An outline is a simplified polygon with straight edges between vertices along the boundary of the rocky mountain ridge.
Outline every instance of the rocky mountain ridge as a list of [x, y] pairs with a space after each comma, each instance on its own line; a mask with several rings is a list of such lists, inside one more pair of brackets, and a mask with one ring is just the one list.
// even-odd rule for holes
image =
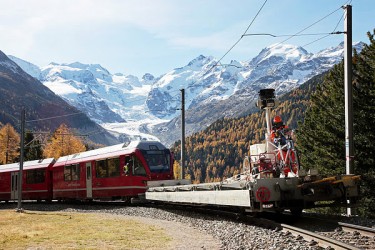
[[77, 132], [81, 134], [87, 134], [87, 143], [94, 142], [98, 144], [105, 144], [109, 145], [117, 142], [117, 139], [111, 135], [101, 127], [92, 121], [84, 114], [74, 107], [70, 105], [35, 78], [31, 76], [15, 63], [7, 57], [4, 53], [0, 51], [0, 120], [4, 124], [9, 123], [14, 127], [19, 127], [20, 113], [23, 108], [26, 112], [26, 129], [32, 131], [53, 132], [59, 126], [64, 123]]
[[[23, 66], [14, 59], [18, 64], [57, 94], [61, 96], [72, 105], [78, 108], [107, 129], [128, 135], [132, 133], [139, 134], [143, 138], [150, 134], [155, 135], [164, 142], [171, 143], [179, 138], [179, 111], [181, 104], [180, 89], [185, 88], [186, 98], [187, 134], [201, 130], [214, 121], [222, 117], [235, 117], [249, 113], [252, 108], [258, 92], [260, 88], [275, 88], [277, 95], [281, 95], [297, 87], [314, 76], [326, 71], [342, 60], [343, 54], [343, 44], [313, 54], [298, 46], [283, 44], [277, 44], [265, 48], [255, 57], [251, 60], [246, 62], [240, 62], [233, 60], [227, 65], [220, 63], [214, 57], [201, 55], [191, 61], [185, 66], [174, 69], [158, 78], [146, 73], [141, 80], [133, 75], [113, 74], [98, 64], [84, 64], [80, 63], [62, 64], [53, 63], [38, 69], [29, 65]], [[355, 43], [353, 47], [360, 51], [363, 43]]]

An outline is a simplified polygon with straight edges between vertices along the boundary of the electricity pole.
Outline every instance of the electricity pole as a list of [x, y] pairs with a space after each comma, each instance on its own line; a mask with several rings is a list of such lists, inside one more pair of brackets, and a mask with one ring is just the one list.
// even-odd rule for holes
[[6, 131], [7, 135], [6, 150], [6, 155], [5, 164], [8, 164], [9, 152], [10, 137], [9, 132], [10, 134], [9, 130], [9, 126], [7, 126], [7, 133]]
[[185, 89], [181, 89], [180, 92], [181, 90], [181, 179], [184, 179], [185, 159]]
[[18, 201], [17, 212], [21, 212], [23, 211], [22, 206], [22, 188], [23, 170], [24, 150], [24, 146], [25, 126], [25, 109], [23, 109], [21, 113], [21, 131], [20, 150], [20, 168], [18, 178]]
[[[344, 70], [345, 74], [344, 78], [345, 100], [345, 137], [346, 159], [346, 174], [348, 175], [353, 174], [354, 147], [353, 140], [353, 113], [352, 90], [352, 6], [347, 4], [344, 8], [346, 13], [345, 17], [346, 15], [344, 26], [345, 31], [344, 48]], [[347, 215], [350, 216], [352, 211], [351, 212], [351, 208], [347, 208]]]
[[354, 154], [353, 145], [353, 114], [352, 91], [352, 5], [346, 5], [345, 8], [346, 12], [345, 27], [345, 37], [344, 60], [345, 80], [344, 78], [345, 86], [345, 136], [346, 158], [346, 174], [353, 174], [353, 158]]

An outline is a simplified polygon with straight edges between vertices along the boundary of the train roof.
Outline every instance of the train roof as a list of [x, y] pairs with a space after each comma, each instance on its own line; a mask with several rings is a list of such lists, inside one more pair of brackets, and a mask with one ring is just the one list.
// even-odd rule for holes
[[66, 164], [72, 164], [80, 162], [83, 159], [87, 160], [91, 160], [107, 158], [118, 156], [118, 155], [128, 153], [132, 153], [135, 149], [146, 150], [163, 150], [167, 148], [164, 145], [158, 141], [134, 141], [130, 143], [120, 144], [115, 145], [92, 150], [70, 155], [60, 157], [56, 162], [55, 166], [61, 165], [61, 163]]
[[[37, 169], [42, 168], [46, 168], [55, 162], [55, 159], [53, 158], [49, 158], [47, 159], [35, 160], [31, 161], [27, 161], [23, 163], [23, 169], [26, 170]], [[19, 161], [18, 163], [7, 164], [5, 165], [0, 165], [0, 174], [1, 172], [5, 172], [18, 171], [20, 167]]]

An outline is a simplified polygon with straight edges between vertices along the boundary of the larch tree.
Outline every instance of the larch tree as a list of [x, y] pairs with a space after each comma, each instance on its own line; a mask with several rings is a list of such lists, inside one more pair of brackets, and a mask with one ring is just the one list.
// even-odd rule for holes
[[62, 156], [68, 155], [85, 151], [86, 149], [84, 144], [78, 137], [74, 136], [71, 130], [65, 124], [61, 124], [56, 130], [45, 147], [43, 153], [46, 158], [50, 158], [51, 157], [56, 159]]
[[10, 124], [7, 124], [1, 128], [0, 131], [0, 162], [3, 164], [13, 163], [19, 160], [19, 156], [20, 136]]

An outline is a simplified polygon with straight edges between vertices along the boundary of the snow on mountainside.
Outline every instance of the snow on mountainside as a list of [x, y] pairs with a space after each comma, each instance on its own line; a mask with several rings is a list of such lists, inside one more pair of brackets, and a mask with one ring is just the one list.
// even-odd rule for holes
[[40, 68], [37, 66], [31, 63], [16, 57], [11, 55], [8, 55], [9, 60], [10, 59], [23, 69], [23, 70], [31, 76], [38, 79], [41, 72]]
[[[178, 138], [178, 119], [180, 104], [180, 89], [184, 87], [186, 95], [186, 107], [190, 112], [187, 121], [188, 134], [200, 130], [215, 120], [225, 116], [231, 117], [241, 115], [250, 108], [250, 104], [256, 99], [257, 93], [261, 88], [275, 88], [278, 95], [285, 93], [300, 85], [314, 76], [328, 70], [334, 65], [341, 61], [343, 57], [343, 44], [313, 54], [298, 46], [283, 44], [267, 46], [254, 58], [248, 62], [240, 62], [233, 60], [227, 65], [222, 64], [216, 65], [217, 60], [210, 56], [201, 55], [189, 62], [186, 66], [175, 69], [157, 78], [149, 74], [145, 74], [141, 80], [132, 75], [112, 74], [98, 64], [84, 64], [77, 62], [69, 64], [61, 64], [53, 63], [41, 68], [14, 57], [11, 58], [27, 72], [38, 79], [46, 86], [109, 130], [122, 134], [152, 138], [146, 134], [151, 133], [161, 138], [163, 142], [171, 143]], [[355, 43], [353, 46], [360, 51], [364, 43]]]
[[12, 60], [21, 66], [28, 73], [39, 80], [46, 86], [54, 92], [62, 97], [69, 103], [88, 115], [92, 119], [125, 141], [137, 138], [157, 139], [153, 136], [149, 135], [143, 133], [144, 127], [147, 128], [148, 123], [152, 125], [156, 123], [166, 122], [158, 118], [146, 111], [145, 102], [151, 87], [155, 79], [151, 74], [145, 74], [141, 80], [134, 76], [128, 75], [128, 76], [118, 73], [113, 75], [99, 64], [83, 64], [78, 62], [66, 64], [51, 63], [44, 67], [40, 68], [17, 57], [11, 56]]

